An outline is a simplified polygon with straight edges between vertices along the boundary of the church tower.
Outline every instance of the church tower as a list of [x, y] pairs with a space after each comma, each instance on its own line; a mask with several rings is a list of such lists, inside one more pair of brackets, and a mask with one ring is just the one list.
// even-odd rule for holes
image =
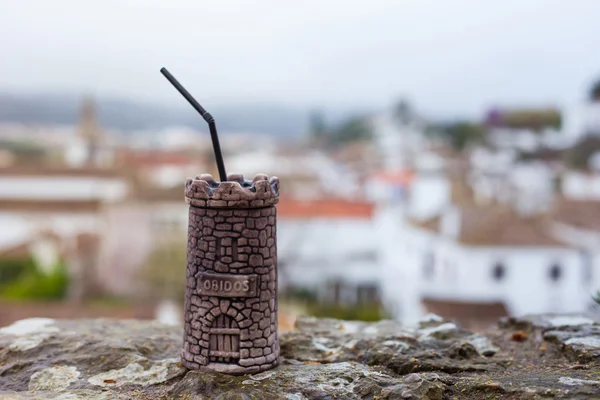
[[102, 135], [97, 123], [96, 114], [96, 107], [94, 102], [91, 97], [88, 96], [83, 99], [78, 130], [78, 134], [85, 145], [86, 158], [85, 163], [88, 166], [99, 166], [102, 144]]
[[79, 121], [76, 129], [75, 136], [69, 146], [66, 156], [68, 164], [74, 167], [100, 167], [104, 166], [106, 159], [106, 145], [102, 131], [97, 123], [96, 110], [96, 105], [91, 96], [87, 96], [83, 99], [80, 111]]

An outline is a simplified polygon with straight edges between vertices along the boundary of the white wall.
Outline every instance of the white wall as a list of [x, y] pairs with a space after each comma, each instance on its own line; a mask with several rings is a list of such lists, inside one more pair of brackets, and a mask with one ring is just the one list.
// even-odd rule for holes
[[377, 239], [372, 220], [361, 218], [330, 219], [326, 218], [313, 218], [304, 220], [284, 218], [279, 217], [277, 229], [280, 285], [283, 289], [287, 285], [307, 287], [320, 291], [325, 290], [327, 283], [333, 281], [343, 282], [351, 286], [369, 284], [377, 286], [381, 282], [379, 261], [377, 257]]
[[489, 133], [490, 141], [497, 147], [508, 149], [518, 149], [524, 151], [534, 151], [540, 147], [543, 141], [543, 135], [528, 129], [522, 129], [498, 128]]
[[[164, 188], [171, 188], [175, 186], [180, 185], [189, 177], [197, 176], [198, 172], [205, 168], [199, 165], [195, 166], [187, 165], [161, 165], [154, 168], [152, 168], [147, 172], [147, 176], [154, 185]], [[183, 192], [182, 197], [183, 199]]]
[[584, 103], [572, 105], [564, 109], [562, 113], [563, 117], [563, 126], [562, 130], [565, 136], [572, 138], [576, 140], [588, 133], [600, 134], [600, 103], [597, 102], [593, 103]]
[[65, 155], [64, 153], [65, 160], [69, 166], [74, 167], [80, 167], [84, 165], [87, 161], [88, 157], [88, 149], [87, 145], [84, 140], [78, 137], [71, 137], [69, 142], [65, 149]]
[[573, 171], [569, 171], [563, 175], [562, 185], [561, 189], [564, 196], [571, 199], [580, 200], [600, 200], [600, 174], [596, 173], [587, 175], [589, 174]]
[[103, 233], [104, 238], [101, 255], [101, 263], [102, 267], [98, 272], [98, 278], [103, 287], [111, 293], [121, 295], [132, 295], [137, 288], [133, 286], [137, 281], [136, 273], [143, 265], [154, 248], [159, 230], [158, 226], [153, 226], [151, 220], [151, 212], [146, 204], [132, 203], [122, 203], [107, 208], [105, 229]]
[[[584, 311], [589, 295], [582, 295], [582, 289], [586, 283], [581, 274], [581, 265], [578, 253], [572, 250], [562, 250], [547, 248], [531, 248], [525, 249], [493, 247], [470, 247], [449, 243], [443, 243], [438, 248], [436, 259], [436, 271], [431, 279], [424, 278], [422, 290], [423, 295], [431, 298], [478, 302], [486, 302], [499, 301], [504, 303], [511, 314], [518, 315], [529, 313], [562, 312], [571, 312]], [[555, 282], [550, 279], [550, 269], [554, 263], [560, 265], [562, 273], [560, 278]], [[502, 263], [505, 269], [504, 277], [500, 280], [494, 279], [493, 272], [496, 263]]]
[[547, 210], [554, 196], [554, 187], [553, 180], [555, 175], [551, 168], [542, 162], [517, 163], [511, 170], [509, 176], [509, 188], [508, 193], [512, 192], [511, 201], [515, 209], [525, 215], [538, 213]]
[[70, 166], [75, 168], [82, 167], [87, 163], [90, 162], [97, 166], [102, 166], [111, 165], [114, 161], [115, 155], [114, 150], [106, 146], [102, 146], [96, 149], [95, 150], [94, 158], [90, 160], [89, 148], [88, 143], [83, 139], [79, 137], [70, 137], [68, 142], [64, 150], [64, 156], [66, 163]]
[[179, 202], [143, 203], [121, 203], [107, 207], [105, 219], [106, 221], [101, 263], [103, 267], [98, 273], [99, 278], [104, 287], [112, 293], [122, 295], [131, 295], [136, 288], [137, 274], [147, 261], [149, 256], [163, 240], [180, 238], [182, 245], [185, 246], [187, 236], [189, 207], [183, 201]]
[[393, 210], [387, 209], [388, 216], [384, 219], [390, 222], [387, 229], [380, 231], [382, 239], [380, 243], [380, 252], [382, 260], [382, 281], [381, 286], [383, 302], [387, 311], [396, 319], [407, 325], [415, 325], [425, 312], [421, 302], [421, 273], [422, 255], [431, 247], [435, 240], [433, 235], [423, 230], [410, 229], [402, 217], [395, 217]]
[[372, 124], [375, 146], [380, 156], [383, 167], [390, 170], [398, 170], [410, 167], [413, 161], [419, 157], [428, 145], [428, 140], [425, 136], [423, 130], [417, 121], [415, 120], [402, 125], [394, 118], [391, 112], [385, 112], [373, 118], [371, 122]]
[[126, 196], [128, 188], [125, 181], [118, 179], [99, 178], [91, 176], [83, 177], [48, 177], [43, 176], [36, 176], [18, 177], [4, 176], [0, 177], [0, 198], [7, 199], [27, 199], [36, 200], [40, 199], [57, 200], [88, 200], [99, 199], [107, 201], [116, 201]]
[[582, 275], [586, 278], [586, 285], [583, 289], [589, 293], [594, 293], [600, 290], [600, 232], [583, 229], [560, 223], [553, 223], [552, 232], [556, 238], [580, 250]]
[[[449, 301], [465, 301], [481, 303], [503, 302], [510, 314], [519, 315], [530, 313], [561, 312], [580, 312], [585, 310], [593, 291], [584, 272], [580, 251], [571, 248], [533, 247], [526, 248], [506, 247], [488, 247], [466, 246], [426, 230], [407, 224], [400, 224], [398, 238], [394, 246], [386, 247], [388, 256], [384, 256], [382, 292], [386, 306], [394, 311], [394, 317], [405, 323], [412, 324], [425, 312], [420, 304], [423, 297]], [[555, 282], [550, 279], [550, 267], [557, 262], [561, 267], [561, 278]], [[506, 270], [503, 279], [497, 281], [493, 275], [494, 266], [500, 261]], [[431, 275], [426, 274], [424, 266], [427, 255], [433, 255], [433, 266]], [[422, 314], [416, 316], [415, 310]]]
[[[71, 213], [67, 210], [60, 212], [55, 212], [47, 213], [42, 210], [34, 212], [28, 211], [11, 211], [10, 215], [15, 224], [19, 220], [19, 231], [24, 231], [32, 233], [43, 231], [51, 231], [63, 237], [70, 237], [79, 233], [98, 233], [103, 227], [104, 222], [100, 218], [98, 214], [93, 212], [85, 213]], [[9, 225], [11, 230], [16, 229], [14, 225]], [[2, 226], [2, 232], [6, 228]]]
[[24, 217], [10, 213], [0, 212], [0, 249], [4, 249], [19, 245], [20, 244], [27, 241], [32, 235], [31, 228]]
[[307, 259], [343, 257], [350, 253], [362, 253], [375, 249], [376, 243], [373, 233], [373, 224], [371, 220], [366, 218], [308, 218], [304, 221], [296, 218], [292, 219], [278, 217], [278, 251], [283, 256], [292, 251]]
[[415, 175], [411, 183], [408, 195], [408, 213], [415, 218], [424, 219], [430, 218], [436, 215], [450, 203], [451, 197], [451, 185], [448, 179], [441, 173], [422, 173]]

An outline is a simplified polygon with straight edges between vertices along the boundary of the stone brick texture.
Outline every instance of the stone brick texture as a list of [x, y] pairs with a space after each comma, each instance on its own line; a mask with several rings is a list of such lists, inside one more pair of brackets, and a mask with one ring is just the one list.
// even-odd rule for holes
[[[184, 343], [182, 351], [182, 364], [189, 369], [211, 369], [236, 375], [260, 372], [278, 366], [280, 350], [278, 337], [277, 298], [276, 204], [279, 199], [279, 180], [259, 173], [252, 182], [245, 180], [241, 174], [230, 174], [227, 182], [218, 183], [208, 174], [186, 181], [185, 193], [186, 203], [190, 203], [187, 252], [185, 311], [184, 318]], [[236, 297], [209, 295], [203, 295], [199, 280], [203, 274], [220, 275], [225, 278], [233, 276], [256, 276], [256, 291], [252, 296]], [[224, 325], [228, 330], [226, 335], [219, 331]]]

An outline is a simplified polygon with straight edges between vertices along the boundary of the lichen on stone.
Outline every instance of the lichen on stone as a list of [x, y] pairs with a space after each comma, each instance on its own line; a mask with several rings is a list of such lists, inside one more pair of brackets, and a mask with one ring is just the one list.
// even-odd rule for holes
[[121, 369], [115, 369], [92, 376], [87, 380], [90, 384], [104, 387], [121, 386], [129, 384], [144, 386], [152, 385], [164, 382], [184, 372], [182, 368], [178, 366], [179, 358], [161, 360], [156, 362], [151, 362], [149, 367], [145, 368], [139, 363], [132, 363]]
[[33, 374], [30, 379], [28, 387], [30, 391], [39, 390], [62, 391], [69, 387], [72, 382], [76, 382], [81, 374], [76, 367], [70, 366], [56, 366], [39, 371]]
[[[104, 399], [241, 399], [245, 400], [388, 399], [545, 399], [600, 399], [600, 325], [586, 316], [560, 316], [552, 315], [505, 319], [498, 327], [480, 332], [472, 332], [450, 322], [432, 318], [416, 327], [408, 328], [390, 320], [373, 323], [312, 318], [300, 318], [293, 332], [281, 336], [282, 363], [278, 368], [253, 375], [233, 376], [213, 371], [188, 371], [180, 365], [178, 355], [181, 349], [181, 328], [148, 321], [122, 320], [69, 320], [22, 322], [0, 329], [0, 400], [51, 399], [57, 400]], [[28, 339], [41, 334], [48, 335], [37, 347], [27, 350], [16, 350], [11, 347], [16, 339]], [[524, 329], [527, 338], [519, 342], [512, 340], [513, 332]]]
[[15, 337], [14, 338], [8, 349], [15, 351], [25, 351], [30, 350], [40, 345], [43, 341], [47, 339], [54, 333], [59, 332], [59, 329], [54, 324], [54, 320], [47, 318], [31, 318], [18, 321], [6, 327], [0, 329], [0, 335]]

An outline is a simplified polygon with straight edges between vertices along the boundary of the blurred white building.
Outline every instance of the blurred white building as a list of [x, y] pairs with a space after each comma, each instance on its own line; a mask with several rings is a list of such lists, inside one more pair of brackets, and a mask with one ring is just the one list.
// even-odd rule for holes
[[405, 221], [398, 236], [402, 244], [394, 250], [397, 258], [403, 261], [403, 265], [389, 271], [384, 282], [395, 282], [400, 271], [404, 270], [404, 281], [409, 285], [418, 287], [418, 298], [410, 302], [398, 296], [393, 288], [383, 288], [387, 301], [404, 306], [398, 310], [397, 317], [408, 323], [416, 322], [418, 310], [434, 312], [446, 302], [461, 303], [465, 306], [489, 305], [490, 309], [497, 309], [501, 304], [509, 315], [552, 312], [580, 312], [587, 308], [592, 290], [582, 267], [582, 259], [579, 251], [552, 237], [549, 231], [537, 221], [520, 219], [510, 212], [490, 209], [450, 208], [439, 217], [423, 222]]
[[[546, 193], [548, 188], [535, 181], [548, 182], [536, 176], [534, 167], [533, 177], [519, 171], [520, 177], [531, 183], [532, 192], [517, 179], [513, 181], [511, 201], [503, 204], [479, 205], [473, 203], [454, 205], [451, 199], [452, 192], [448, 178], [440, 171], [417, 172], [411, 182], [405, 202], [399, 206], [390, 206], [380, 210], [379, 220], [388, 222], [380, 225], [380, 256], [382, 272], [382, 283], [381, 287], [383, 303], [395, 317], [408, 324], [414, 323], [427, 312], [438, 313], [466, 324], [489, 320], [490, 323], [500, 316], [550, 312], [581, 312], [588, 308], [595, 285], [590, 279], [592, 272], [589, 261], [584, 258], [580, 248], [558, 236], [550, 220], [530, 211], [527, 207], [535, 202], [537, 193]], [[523, 201], [523, 196], [532, 202]], [[595, 269], [600, 272], [600, 263]], [[549, 211], [550, 203], [544, 208]], [[484, 194], [494, 194], [493, 190]]]
[[[105, 244], [104, 238], [108, 226], [105, 218], [107, 207], [123, 200], [128, 194], [128, 183], [119, 176], [110, 171], [93, 169], [52, 168], [36, 169], [21, 167], [0, 168], [0, 216], [8, 223], [10, 235], [21, 234], [16, 243], [10, 248], [4, 242], [4, 253], [20, 249], [33, 255], [46, 254], [50, 251], [59, 254], [67, 264], [75, 281], [81, 281], [84, 275], [89, 278], [96, 273], [101, 262]], [[85, 290], [84, 285], [78, 285], [78, 289]], [[50, 241], [43, 238], [50, 237]]]
[[586, 283], [587, 293], [600, 291], [600, 200], [562, 199], [558, 201], [553, 210], [552, 219], [552, 231], [555, 237], [574, 248], [580, 250], [582, 278]]
[[494, 151], [482, 148], [478, 148], [472, 153], [470, 158], [469, 183], [473, 191], [474, 199], [479, 205], [502, 204], [512, 207], [522, 215], [530, 215], [537, 214], [547, 211], [554, 197], [556, 190], [555, 184], [558, 172], [551, 164], [538, 161], [517, 161], [515, 152], [511, 150]]
[[396, 203], [404, 200], [408, 193], [407, 188], [411, 181], [413, 176], [412, 171], [391, 172], [393, 171], [377, 171], [367, 177], [364, 186], [365, 198], [369, 201], [378, 204]]
[[577, 138], [572, 136], [567, 135], [561, 130], [551, 128], [547, 128], [540, 132], [537, 132], [530, 129], [524, 129], [494, 128], [488, 133], [487, 138], [490, 144], [495, 148], [502, 150], [516, 150], [526, 152], [534, 152], [543, 148], [558, 149], [563, 149], [572, 145], [576, 142]]
[[581, 102], [583, 103], [573, 104], [565, 107], [562, 112], [562, 131], [563, 135], [571, 139], [574, 143], [578, 141], [586, 135], [590, 134], [595, 135], [600, 135], [600, 102]]
[[589, 157], [588, 162], [588, 171], [571, 170], [565, 171], [562, 176], [561, 193], [565, 198], [575, 200], [587, 200], [600, 201], [600, 152], [596, 152]]
[[91, 99], [84, 99], [81, 111], [79, 125], [76, 130], [75, 135], [71, 135], [64, 151], [64, 158], [68, 166], [75, 168], [86, 167], [106, 167], [111, 165], [114, 161], [114, 151], [109, 140], [97, 123], [95, 106]]
[[596, 172], [587, 172], [570, 170], [564, 173], [562, 177], [561, 191], [563, 196], [569, 199], [578, 200], [600, 200], [600, 173]]
[[370, 203], [354, 202], [337, 199], [324, 199], [303, 201], [289, 198], [282, 198], [278, 206], [278, 258], [280, 290], [307, 290], [314, 293], [322, 302], [353, 304], [378, 301], [381, 281], [378, 249], [377, 224], [373, 217], [373, 207]]
[[403, 170], [412, 166], [415, 161], [428, 146], [428, 141], [425, 136], [423, 124], [417, 117], [408, 110], [402, 116], [390, 110], [374, 116], [371, 121], [375, 147], [381, 158], [381, 165], [384, 170], [395, 171]]
[[296, 198], [315, 199], [330, 195], [348, 199], [356, 198], [361, 192], [361, 187], [356, 175], [321, 151], [312, 151], [305, 153], [300, 152], [289, 154], [279, 152], [272, 148], [268, 147], [253, 151], [245, 151], [229, 157], [227, 161], [228, 171], [241, 173], [248, 179], [252, 179], [257, 173], [266, 173], [271, 176], [279, 176], [283, 190], [288, 194]]

